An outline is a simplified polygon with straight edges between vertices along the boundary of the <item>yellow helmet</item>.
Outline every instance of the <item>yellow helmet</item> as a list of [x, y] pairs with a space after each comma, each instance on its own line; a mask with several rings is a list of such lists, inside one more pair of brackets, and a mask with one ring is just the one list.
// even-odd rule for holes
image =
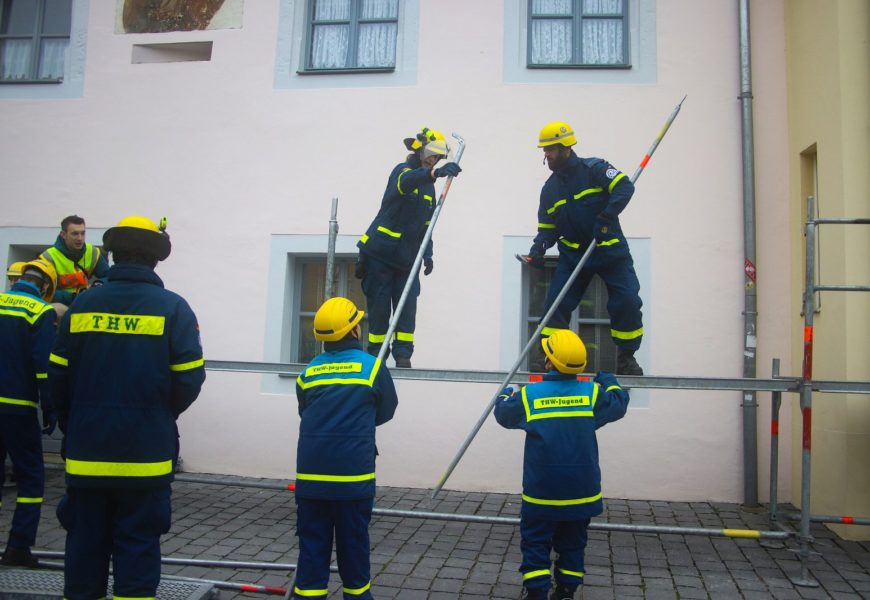
[[540, 131], [538, 147], [541, 148], [559, 144], [568, 147], [575, 145], [577, 142], [573, 129], [567, 122], [555, 121], [544, 126]]
[[542, 339], [542, 346], [546, 355], [559, 372], [571, 374], [581, 373], [585, 370], [587, 362], [587, 352], [584, 344], [577, 334], [567, 329], [561, 329], [556, 331], [551, 335]]
[[416, 134], [414, 138], [407, 138], [403, 141], [408, 149], [416, 152], [422, 150], [421, 154], [425, 157], [433, 155], [446, 156], [449, 152], [449, 148], [443, 134], [427, 127], [423, 127], [420, 132]]
[[23, 273], [23, 268], [27, 262], [22, 261], [18, 261], [13, 263], [8, 267], [6, 275], [10, 278], [15, 277], [20, 277]]
[[339, 341], [360, 322], [364, 315], [363, 311], [359, 310], [351, 300], [341, 297], [333, 297], [324, 302], [314, 316], [313, 329], [315, 339], [321, 341]]
[[22, 276], [36, 271], [39, 278], [48, 283], [48, 286], [42, 296], [43, 301], [49, 302], [52, 300], [57, 286], [57, 274], [54, 265], [42, 258], [38, 258], [23, 264], [22, 271]]
[[127, 216], [119, 222], [117, 226], [108, 229], [103, 236], [103, 244], [106, 250], [111, 252], [120, 251], [143, 253], [152, 257], [159, 261], [165, 260], [171, 252], [171, 244], [169, 236], [165, 231], [166, 223], [165, 217], [161, 220], [160, 227], [145, 216]]

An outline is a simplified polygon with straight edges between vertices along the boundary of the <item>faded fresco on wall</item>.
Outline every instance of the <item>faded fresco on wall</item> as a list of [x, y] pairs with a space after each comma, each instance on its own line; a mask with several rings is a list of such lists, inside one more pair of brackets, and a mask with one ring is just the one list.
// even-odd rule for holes
[[117, 0], [116, 33], [156, 33], [213, 29], [241, 28], [242, 24], [243, 6], [244, 0]]

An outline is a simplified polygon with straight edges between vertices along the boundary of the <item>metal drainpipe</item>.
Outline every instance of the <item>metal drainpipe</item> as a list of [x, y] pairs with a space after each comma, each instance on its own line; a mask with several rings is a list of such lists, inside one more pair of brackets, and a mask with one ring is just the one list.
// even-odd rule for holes
[[[757, 301], [755, 257], [755, 226], [754, 145], [752, 102], [749, 0], [739, 0], [739, 35], [740, 57], [742, 140], [744, 238], [744, 267], [745, 277], [743, 378], [756, 378], [757, 320]], [[755, 392], [745, 390], [743, 395], [744, 507], [758, 507], [757, 430], [757, 404]]]

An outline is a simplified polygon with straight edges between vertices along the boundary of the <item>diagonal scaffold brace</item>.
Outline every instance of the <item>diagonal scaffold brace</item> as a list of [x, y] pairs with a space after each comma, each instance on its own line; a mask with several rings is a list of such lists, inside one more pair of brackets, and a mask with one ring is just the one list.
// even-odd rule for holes
[[[394, 308], [384, 340], [377, 357], [379, 362], [383, 362], [390, 347], [390, 343], [411, 288], [418, 274], [426, 248], [432, 237], [433, 231], [454, 178], [453, 176], [448, 176], [442, 190], [433, 213], [402, 293], [398, 302]], [[455, 131], [451, 136], [457, 140], [457, 150], [451, 162], [459, 163], [465, 148], [465, 140]]]
[[[508, 386], [511, 380], [530, 351], [539, 338], [542, 331], [564, 298], [583, 267], [595, 249], [595, 245], [590, 243], [589, 245], [545, 315], [541, 319], [538, 326], [523, 350], [489, 402], [481, 416], [432, 491], [431, 496], [432, 500], [439, 493], [493, 409], [503, 389]], [[685, 95], [669, 116], [663, 127], [641, 161], [631, 178], [631, 183], [636, 183], [655, 151], [679, 113], [682, 105], [687, 96]]]

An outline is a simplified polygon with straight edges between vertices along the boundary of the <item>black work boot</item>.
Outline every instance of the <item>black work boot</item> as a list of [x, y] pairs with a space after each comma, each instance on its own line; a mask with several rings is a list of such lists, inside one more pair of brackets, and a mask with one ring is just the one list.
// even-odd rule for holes
[[558, 584], [553, 590], [550, 595], [549, 600], [574, 600], [574, 590], [570, 589], [564, 585]]
[[30, 548], [15, 548], [8, 545], [0, 560], [0, 564], [7, 566], [15, 566], [35, 568], [38, 567], [38, 559], [32, 555]]
[[395, 366], [398, 368], [412, 368], [410, 357], [400, 356], [395, 356]]
[[523, 591], [521, 596], [521, 600], [547, 600], [547, 595], [546, 590], [540, 589], [530, 589], [523, 586]]
[[643, 376], [643, 370], [637, 362], [633, 352], [624, 352], [620, 350], [617, 357], [617, 365], [616, 374]]

